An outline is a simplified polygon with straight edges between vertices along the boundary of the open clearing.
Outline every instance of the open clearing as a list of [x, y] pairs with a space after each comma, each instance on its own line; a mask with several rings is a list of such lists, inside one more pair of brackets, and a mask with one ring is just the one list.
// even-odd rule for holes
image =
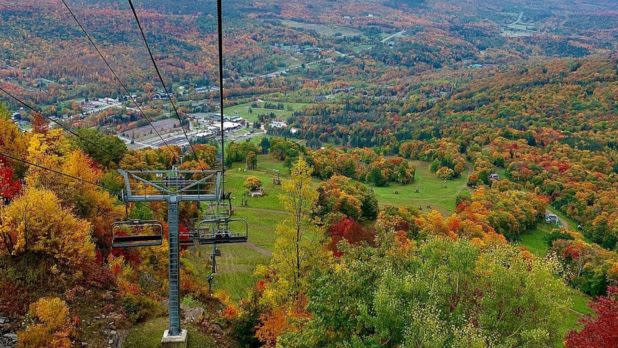
[[[282, 194], [281, 186], [274, 185], [272, 181], [275, 169], [280, 171], [282, 178], [288, 177], [288, 170], [281, 162], [277, 161], [266, 155], [258, 155], [258, 170], [247, 171], [244, 164], [236, 163], [226, 172], [226, 190], [232, 193], [235, 216], [246, 218], [249, 224], [249, 244], [225, 245], [218, 246], [222, 255], [217, 259], [218, 267], [218, 273], [215, 279], [214, 288], [226, 291], [235, 300], [239, 300], [246, 295], [255, 280], [253, 274], [256, 267], [261, 264], [267, 264], [271, 258], [267, 254], [272, 250], [275, 239], [275, 228], [286, 216], [278, 197]], [[198, 270], [200, 276], [205, 280], [210, 272], [209, 265], [211, 246], [203, 246], [191, 251], [184, 261], [188, 262], [192, 268]], [[243, 183], [248, 176], [256, 176], [261, 180], [266, 193], [265, 197], [248, 198], [248, 207], [240, 207], [241, 198], [244, 191]]]
[[415, 179], [412, 184], [406, 185], [392, 184], [386, 187], [372, 187], [376, 194], [380, 205], [383, 206], [387, 205], [413, 207], [424, 211], [435, 209], [444, 214], [449, 214], [453, 212], [455, 208], [455, 202], [457, 194], [468, 189], [466, 184], [467, 182], [468, 170], [464, 171], [460, 177], [453, 180], [444, 181], [438, 178], [435, 174], [430, 171], [430, 163], [419, 161], [411, 161], [416, 168]]
[[[278, 118], [284, 121], [296, 111], [301, 110], [310, 104], [299, 103], [283, 102], [284, 110], [272, 109], [263, 108], [266, 102], [262, 101], [263, 102], [257, 102], [258, 107], [256, 108], [251, 106], [254, 102], [240, 104], [225, 108], [225, 114], [232, 116], [239, 116], [251, 122], [254, 122], [258, 120], [258, 115], [263, 114], [268, 114], [273, 113]], [[278, 102], [274, 102], [274, 104], [279, 104]]]
[[323, 36], [357, 36], [362, 34], [359, 30], [349, 27], [333, 25], [329, 25], [313, 23], [307, 23], [289, 20], [284, 20], [280, 22], [285, 26], [296, 29], [301, 29], [314, 31]]
[[[145, 322], [132, 328], [122, 346], [131, 347], [146, 348], [159, 347], [163, 332], [167, 327], [168, 323], [167, 318], [163, 317]], [[216, 342], [210, 337], [206, 335], [193, 326], [189, 326], [188, 328], [188, 347], [193, 348], [202, 348], [217, 347]]]

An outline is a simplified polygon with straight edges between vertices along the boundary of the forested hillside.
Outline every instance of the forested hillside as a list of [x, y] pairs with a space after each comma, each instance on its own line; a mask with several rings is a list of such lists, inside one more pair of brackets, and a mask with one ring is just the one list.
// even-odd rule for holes
[[[219, 81], [216, 1], [135, 1], [135, 15], [127, 2], [106, 0], [30, 1], [0, 3], [0, 277], [0, 347], [156, 347], [172, 325], [169, 289], [174, 289], [171, 255], [179, 249], [180, 322], [192, 347], [618, 347], [618, 151], [618, 12], [613, 1], [343, 0], [290, 1], [248, 0], [223, 1], [223, 81]], [[233, 232], [230, 223], [246, 224], [246, 230]], [[178, 198], [178, 222], [170, 211]], [[136, 22], [138, 15], [146, 35], [142, 37]], [[117, 240], [145, 242], [127, 246]]]

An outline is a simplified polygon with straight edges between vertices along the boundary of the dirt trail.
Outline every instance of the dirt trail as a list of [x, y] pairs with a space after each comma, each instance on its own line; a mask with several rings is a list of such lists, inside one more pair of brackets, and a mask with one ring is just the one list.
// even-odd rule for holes
[[272, 252], [264, 248], [258, 246], [253, 243], [249, 242], [245, 243], [245, 245], [249, 248], [264, 256], [270, 257], [272, 254]]

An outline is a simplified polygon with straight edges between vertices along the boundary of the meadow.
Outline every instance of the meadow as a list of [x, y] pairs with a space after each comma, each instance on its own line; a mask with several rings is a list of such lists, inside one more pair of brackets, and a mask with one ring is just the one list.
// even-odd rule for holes
[[[309, 104], [302, 103], [282, 102], [284, 108], [283, 110], [264, 108], [266, 101], [261, 102], [257, 102], [258, 107], [252, 107], [253, 102], [245, 103], [232, 106], [226, 107], [224, 113], [229, 116], [239, 116], [251, 122], [258, 121], [258, 115], [263, 114], [268, 114], [272, 113], [279, 119], [284, 121], [296, 111], [301, 110]], [[279, 102], [275, 102], [275, 104], [279, 104]]]
[[377, 196], [380, 205], [405, 206], [419, 209], [420, 211], [437, 210], [444, 214], [449, 214], [454, 211], [456, 197], [459, 193], [468, 189], [466, 184], [467, 182], [468, 170], [464, 171], [460, 177], [453, 180], [449, 180], [445, 181], [440, 179], [431, 172], [429, 163], [420, 161], [411, 161], [413, 165], [416, 169], [414, 182], [408, 185], [392, 184], [386, 187], [372, 187]]

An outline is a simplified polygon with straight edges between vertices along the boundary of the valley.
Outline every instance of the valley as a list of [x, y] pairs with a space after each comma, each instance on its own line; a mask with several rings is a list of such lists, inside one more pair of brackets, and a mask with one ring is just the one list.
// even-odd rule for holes
[[618, 14], [614, 1], [429, 0], [197, 1], [26, 0], [0, 4], [0, 340], [0, 347], [167, 347], [179, 342], [189, 347], [610, 347], [618, 345], [618, 151]]

